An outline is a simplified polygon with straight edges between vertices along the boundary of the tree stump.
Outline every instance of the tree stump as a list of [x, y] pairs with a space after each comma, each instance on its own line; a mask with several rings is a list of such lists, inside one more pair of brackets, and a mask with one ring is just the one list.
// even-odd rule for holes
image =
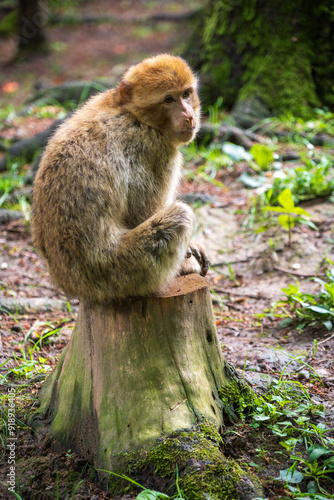
[[40, 395], [40, 416], [47, 425], [48, 436], [55, 444], [56, 449], [75, 451], [97, 466], [113, 470], [116, 456], [125, 452], [151, 448], [158, 438], [180, 429], [188, 429], [202, 419], [208, 419], [219, 429], [223, 422], [221, 402], [217, 391], [228, 382], [224, 373], [224, 364], [217, 336], [208, 283], [205, 279], [195, 274], [177, 278], [168, 290], [158, 296], [125, 300], [105, 305], [81, 303], [75, 328], [71, 339], [56, 368], [46, 381]]

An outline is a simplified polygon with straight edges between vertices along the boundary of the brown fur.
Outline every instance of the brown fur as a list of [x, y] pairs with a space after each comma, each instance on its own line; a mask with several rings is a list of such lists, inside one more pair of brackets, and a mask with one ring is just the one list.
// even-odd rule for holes
[[[94, 97], [62, 124], [49, 142], [43, 155], [34, 185], [32, 224], [34, 242], [43, 257], [47, 260], [53, 281], [69, 296], [98, 302], [135, 295], [146, 295], [158, 291], [180, 272], [192, 232], [193, 214], [188, 205], [174, 201], [181, 168], [181, 156], [176, 147], [192, 140], [199, 125], [199, 102], [196, 90], [196, 79], [187, 64], [181, 59], [166, 54], [145, 60], [127, 71], [120, 86]], [[197, 259], [189, 270], [189, 261], [185, 272], [201, 271]], [[176, 99], [170, 105], [164, 102], [165, 96], [170, 94]], [[190, 88], [190, 97], [184, 92]]]

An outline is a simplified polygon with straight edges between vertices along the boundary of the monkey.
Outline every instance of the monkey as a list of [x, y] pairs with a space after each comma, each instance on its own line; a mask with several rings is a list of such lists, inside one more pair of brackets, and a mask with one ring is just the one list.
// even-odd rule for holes
[[159, 54], [130, 67], [125, 73], [119, 85], [92, 97], [61, 124], [47, 144], [34, 182], [31, 224], [34, 245], [47, 263], [52, 281], [70, 298], [99, 303], [135, 296], [147, 296], [162, 291], [177, 275], [195, 272], [205, 275], [210, 265], [204, 249], [191, 243], [195, 215], [188, 205], [176, 199], [182, 166], [182, 156], [178, 147], [193, 141], [200, 124], [200, 103], [197, 90], [198, 80], [184, 59], [167, 54]]

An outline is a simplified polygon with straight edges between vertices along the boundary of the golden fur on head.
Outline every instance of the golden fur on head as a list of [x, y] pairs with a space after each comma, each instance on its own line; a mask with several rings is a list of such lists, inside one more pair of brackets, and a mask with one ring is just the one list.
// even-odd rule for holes
[[148, 91], [153, 94], [171, 91], [177, 88], [181, 89], [192, 86], [197, 89], [197, 79], [188, 65], [182, 58], [166, 54], [161, 54], [154, 57], [146, 59], [141, 63], [130, 67], [123, 77], [123, 81], [131, 86], [140, 81], [139, 87], [136, 87], [136, 95], [139, 99], [143, 94], [147, 100]]

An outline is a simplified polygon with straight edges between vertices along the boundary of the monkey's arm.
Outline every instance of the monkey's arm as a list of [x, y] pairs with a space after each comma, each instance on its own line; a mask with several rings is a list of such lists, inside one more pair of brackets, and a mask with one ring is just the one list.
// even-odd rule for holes
[[177, 202], [167, 208], [161, 210], [140, 225], [122, 235], [115, 248], [115, 252], [112, 258], [116, 267], [115, 272], [119, 276], [119, 296], [135, 295], [146, 295], [160, 290], [176, 276], [186, 253], [192, 231], [193, 221], [193, 212], [187, 205]]
[[108, 231], [97, 231], [100, 235], [91, 233], [89, 238], [83, 234], [56, 242], [53, 249], [55, 258], [49, 259], [50, 272], [56, 284], [63, 289], [70, 296], [78, 296], [84, 300], [100, 302], [133, 296], [145, 296], [161, 291], [177, 276], [191, 239], [194, 216], [192, 210], [182, 203], [177, 202], [167, 208], [160, 210], [148, 219], [131, 230], [124, 228], [116, 232], [116, 226], [109, 227]]

